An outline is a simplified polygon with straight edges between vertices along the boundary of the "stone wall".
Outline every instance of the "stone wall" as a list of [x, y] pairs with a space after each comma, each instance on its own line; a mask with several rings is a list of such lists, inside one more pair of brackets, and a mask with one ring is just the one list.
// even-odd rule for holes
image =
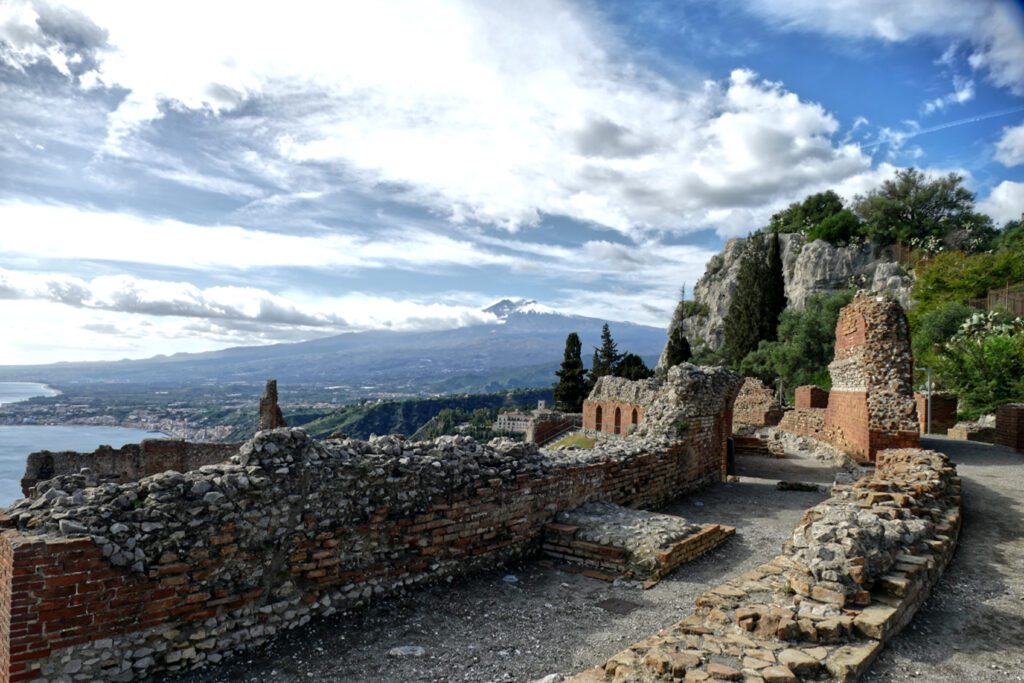
[[900, 304], [886, 296], [870, 294], [862, 291], [857, 294], [852, 302], [841, 310], [836, 327], [835, 359], [829, 366], [832, 384], [825, 416], [826, 439], [861, 462], [873, 462], [878, 451], [889, 448], [915, 447], [919, 442], [918, 423], [912, 388], [913, 359], [911, 354], [909, 326]]
[[653, 379], [635, 381], [609, 376], [598, 378], [593, 390], [583, 405], [583, 426], [585, 430], [614, 435], [625, 435], [632, 432], [629, 426], [640, 424], [647, 409], [655, 400], [657, 393], [657, 385]]
[[819, 408], [827, 408], [829, 393], [820, 387], [813, 385], [805, 385], [796, 388], [795, 393], [795, 406], [798, 409]]
[[88, 468], [94, 476], [104, 481], [119, 482], [134, 481], [153, 474], [166, 471], [184, 472], [196, 469], [202, 466], [222, 462], [238, 452], [241, 443], [200, 443], [169, 439], [147, 439], [138, 444], [128, 444], [120, 448], [101, 446], [91, 453], [68, 451], [57, 452], [43, 451], [33, 453], [28, 456], [24, 475], [21, 481], [22, 493], [28, 497], [33, 486], [56, 476], [77, 473], [83, 468]]
[[884, 644], [910, 622], [953, 556], [961, 524], [960, 481], [947, 458], [936, 452], [909, 449], [880, 452], [874, 473], [851, 486], [834, 488], [832, 497], [807, 512], [780, 556], [697, 597], [695, 611], [678, 623], [635, 644], [596, 667], [570, 679], [570, 683], [640, 682], [684, 679], [688, 681], [730, 680], [790, 682], [809, 680], [855, 681], [866, 671]]
[[93, 473], [66, 474], [36, 485], [37, 498], [20, 501], [5, 513], [0, 541], [0, 628], [8, 632], [10, 649], [0, 664], [11, 680], [122, 680], [207, 665], [321, 616], [449, 577], [467, 574], [536, 551], [544, 528], [560, 512], [597, 499], [628, 506], [655, 506], [722, 478], [737, 379], [701, 377], [692, 371], [669, 386], [692, 389], [692, 402], [676, 407], [690, 418], [668, 446], [647, 448], [625, 439], [594, 450], [548, 453], [528, 444], [497, 440], [485, 447], [466, 437], [443, 437], [431, 442], [408, 442], [396, 437], [315, 442], [295, 428], [260, 432], [227, 461], [183, 473], [167, 472], [124, 483], [101, 483]]
[[821, 408], [793, 408], [785, 413], [776, 429], [800, 436], [814, 438], [820, 440], [825, 440], [825, 416], [826, 410]]
[[[931, 434], [947, 434], [949, 429], [953, 428], [957, 423], [958, 400], [956, 396], [945, 394], [932, 394], [931, 401]], [[914, 395], [919, 424], [919, 430], [922, 435], [928, 433], [928, 399], [927, 395], [917, 391]]]
[[758, 428], [777, 425], [783, 415], [783, 410], [775, 396], [775, 392], [758, 379], [747, 377], [744, 382], [734, 403], [733, 412], [734, 431], [743, 428]]
[[1024, 453], [1024, 404], [1006, 404], [998, 408], [996, 414], [996, 426], [994, 440], [995, 444], [1004, 446]]

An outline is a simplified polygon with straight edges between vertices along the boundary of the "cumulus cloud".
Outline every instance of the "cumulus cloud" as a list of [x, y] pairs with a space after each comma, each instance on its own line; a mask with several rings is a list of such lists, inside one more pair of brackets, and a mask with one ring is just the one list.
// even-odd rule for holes
[[987, 198], [978, 204], [979, 210], [993, 218], [998, 226], [1008, 221], [1021, 219], [1024, 214], [1024, 182], [1007, 181], [1002, 182], [994, 188]]
[[[466, 2], [390, 2], [330, 5], [298, 1], [284, 8], [261, 3], [83, 4], [67, 14], [104, 31], [102, 48], [92, 52], [95, 65], [78, 79], [84, 86], [126, 93], [108, 118], [105, 152], [124, 154], [133, 136], [172, 110], [237, 122], [222, 129], [233, 147], [267, 149], [250, 170], [286, 175], [298, 168], [339, 167], [359, 186], [388, 188], [396, 197], [423, 205], [457, 222], [483, 222], [513, 229], [537, 223], [544, 214], [562, 215], [632, 234], [652, 229], [684, 232], [714, 226], [731, 235], [762, 215], [754, 208], [774, 199], [781, 204], [869, 169], [871, 160], [855, 145], [832, 141], [839, 125], [828, 111], [747, 70], [735, 70], [725, 82], [673, 83], [631, 62], [599, 16], [578, 5], [552, 0], [497, 5]], [[49, 60], [47, 49], [67, 57], [72, 48], [39, 30], [20, 38], [20, 51], [0, 57], [21, 64]], [[173, 171], [168, 179], [238, 193], [260, 191], [236, 184], [222, 185]], [[24, 27], [37, 5], [14, 2]], [[239, 13], [245, 15], [246, 31], [237, 30]], [[188, 50], [180, 49], [183, 35], [189, 36]]]
[[[882, 40], [889, 42], [904, 42], [920, 37], [934, 37], [966, 42], [969, 46], [967, 60], [972, 68], [983, 71], [991, 82], [1018, 95], [1024, 94], [1024, 14], [1018, 4], [1008, 0], [906, 0], [896, 3], [886, 0], [835, 0], [825, 3], [814, 0], [789, 0], [783, 3], [772, 0], [753, 0], [745, 5], [752, 11], [776, 23], [783, 28], [817, 32], [849, 38]], [[943, 61], [951, 62], [956, 49], [944, 52]]]
[[996, 145], [995, 155], [995, 159], [1007, 167], [1016, 166], [1024, 164], [1024, 124], [1016, 126], [1004, 128], [1001, 136]]

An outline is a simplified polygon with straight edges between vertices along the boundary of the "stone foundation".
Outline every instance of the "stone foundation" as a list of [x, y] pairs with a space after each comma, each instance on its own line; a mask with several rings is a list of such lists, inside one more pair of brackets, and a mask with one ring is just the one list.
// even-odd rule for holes
[[575, 510], [558, 514], [555, 522], [545, 526], [542, 547], [544, 554], [559, 561], [575, 563], [596, 570], [598, 577], [608, 579], [621, 578], [643, 581], [649, 587], [682, 564], [693, 560], [719, 545], [735, 532], [735, 528], [716, 524], [694, 525], [680, 517], [630, 509], [604, 503], [590, 503]]
[[199, 443], [167, 439], [147, 439], [138, 444], [128, 444], [120, 448], [102, 446], [90, 453], [67, 451], [59, 452], [41, 451], [30, 454], [27, 459], [25, 472], [21, 481], [22, 493], [28, 497], [33, 486], [57, 476], [77, 473], [83, 468], [88, 468], [99, 480], [117, 483], [134, 481], [164, 471], [186, 472], [203, 466], [222, 462], [238, 452], [241, 443]]
[[854, 681], [865, 672], [885, 643], [909, 623], [953, 556], [961, 522], [960, 481], [946, 457], [938, 453], [909, 449], [880, 452], [875, 473], [848, 487], [834, 487], [832, 498], [809, 510], [780, 556], [709, 591], [697, 599], [695, 612], [673, 626], [633, 645], [597, 667], [569, 679], [573, 683], [590, 683], [618, 681], [707, 680], [789, 681], [810, 680]]

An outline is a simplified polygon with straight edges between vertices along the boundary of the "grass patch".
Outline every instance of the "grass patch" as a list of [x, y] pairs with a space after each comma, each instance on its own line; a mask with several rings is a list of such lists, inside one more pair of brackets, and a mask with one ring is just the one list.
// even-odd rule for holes
[[581, 433], [574, 433], [560, 440], [551, 446], [553, 448], [565, 448], [592, 449], [595, 444], [595, 440], [587, 437]]

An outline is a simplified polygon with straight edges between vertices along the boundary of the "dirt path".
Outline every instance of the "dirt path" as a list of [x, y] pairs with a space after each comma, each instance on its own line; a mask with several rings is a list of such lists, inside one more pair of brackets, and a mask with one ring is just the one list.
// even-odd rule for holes
[[[692, 497], [681, 498], [664, 510], [699, 523], [717, 522], [738, 526], [738, 533], [713, 552], [683, 567], [647, 591], [560, 572], [532, 561], [425, 590], [346, 615], [338, 615], [283, 635], [272, 646], [231, 659], [210, 670], [174, 679], [180, 681], [343, 681], [347, 682], [468, 681], [530, 681], [554, 673], [568, 674], [584, 670], [690, 613], [696, 596], [725, 579], [772, 558], [792, 532], [804, 510], [824, 499], [825, 493], [775, 491], [774, 482], [744, 481], [736, 484], [721, 484]], [[422, 656], [388, 656], [393, 647], [423, 648]], [[514, 575], [515, 584], [502, 580]]]
[[964, 519], [957, 553], [932, 595], [907, 629], [889, 644], [863, 681], [924, 681], [940, 683], [969, 683], [995, 681], [1024, 681], [1024, 456], [1002, 448], [941, 438], [927, 439], [922, 445], [948, 454], [956, 463], [964, 484]]

